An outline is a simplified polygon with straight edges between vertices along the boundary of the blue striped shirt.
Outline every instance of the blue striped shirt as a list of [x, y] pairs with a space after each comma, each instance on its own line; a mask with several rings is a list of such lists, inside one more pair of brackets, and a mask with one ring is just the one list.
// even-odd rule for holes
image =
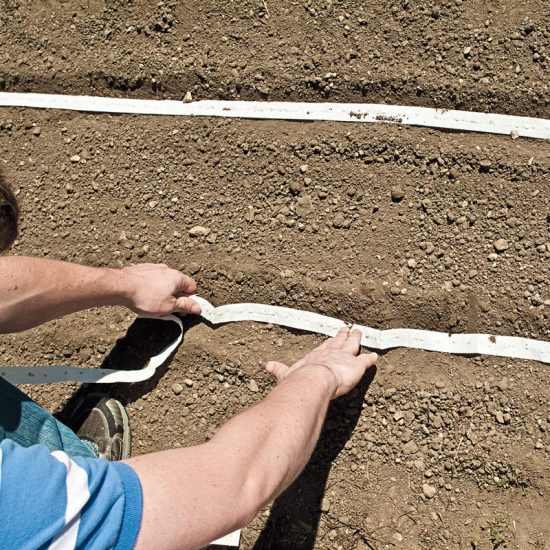
[[134, 548], [141, 522], [142, 508], [142, 493], [139, 480], [132, 468], [125, 464], [90, 458], [72, 457], [61, 451], [49, 452], [46, 446], [40, 445], [24, 448], [9, 440], [2, 440], [0, 444], [0, 549], [5, 550], [29, 550], [40, 549], [63, 550], [77, 548], [109, 549], [124, 550]]

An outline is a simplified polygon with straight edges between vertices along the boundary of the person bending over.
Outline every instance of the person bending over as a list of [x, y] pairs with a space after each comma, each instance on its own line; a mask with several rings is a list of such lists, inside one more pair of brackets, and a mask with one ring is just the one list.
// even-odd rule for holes
[[[251, 522], [258, 512], [291, 484], [308, 462], [316, 444], [330, 401], [350, 391], [378, 358], [374, 353], [360, 354], [360, 332], [343, 329], [290, 367], [276, 361], [267, 362], [267, 369], [278, 383], [265, 399], [229, 420], [206, 444], [157, 452], [129, 458], [130, 438], [128, 419], [121, 403], [108, 397], [82, 402], [75, 415], [81, 419], [77, 434], [0, 376], [0, 549], [39, 548], [196, 549]], [[201, 307], [188, 296], [197, 290], [193, 279], [164, 265], [145, 264], [116, 269], [91, 267], [31, 257], [5, 256], [0, 257], [0, 333], [23, 331], [58, 317], [95, 306], [122, 305], [137, 313], [156, 317], [170, 313], [199, 314]], [[0, 253], [10, 247], [17, 235], [18, 207], [14, 196], [5, 181], [0, 178]]]

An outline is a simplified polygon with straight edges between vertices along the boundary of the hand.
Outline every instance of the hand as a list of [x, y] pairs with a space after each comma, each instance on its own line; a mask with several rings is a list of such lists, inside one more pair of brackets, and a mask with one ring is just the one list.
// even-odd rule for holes
[[175, 312], [185, 314], [198, 314], [202, 311], [200, 305], [187, 296], [196, 292], [196, 283], [192, 278], [163, 264], [141, 264], [122, 268], [122, 272], [124, 276], [125, 294], [128, 300], [127, 306], [132, 310], [140, 315], [161, 316]]
[[361, 337], [361, 332], [357, 330], [351, 331], [347, 328], [342, 328], [336, 336], [327, 340], [290, 367], [282, 363], [274, 361], [268, 362], [266, 368], [280, 383], [295, 372], [307, 366], [323, 367], [329, 370], [332, 374], [334, 388], [331, 400], [347, 393], [357, 385], [367, 369], [375, 364], [378, 358], [376, 353], [359, 354]]

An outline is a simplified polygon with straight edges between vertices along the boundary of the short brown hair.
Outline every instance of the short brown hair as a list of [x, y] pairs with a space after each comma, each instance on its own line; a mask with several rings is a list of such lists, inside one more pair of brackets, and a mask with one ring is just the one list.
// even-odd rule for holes
[[13, 243], [17, 237], [18, 231], [19, 208], [14, 194], [11, 188], [8, 184], [2, 171], [0, 171], [0, 253], [8, 249]]

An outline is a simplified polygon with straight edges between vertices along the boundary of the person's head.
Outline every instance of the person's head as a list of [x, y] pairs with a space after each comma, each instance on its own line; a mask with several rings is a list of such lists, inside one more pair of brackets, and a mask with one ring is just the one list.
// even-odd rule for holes
[[18, 228], [19, 208], [14, 194], [11, 188], [8, 184], [2, 171], [0, 171], [0, 253], [8, 249], [13, 243], [17, 237], [18, 233]]

